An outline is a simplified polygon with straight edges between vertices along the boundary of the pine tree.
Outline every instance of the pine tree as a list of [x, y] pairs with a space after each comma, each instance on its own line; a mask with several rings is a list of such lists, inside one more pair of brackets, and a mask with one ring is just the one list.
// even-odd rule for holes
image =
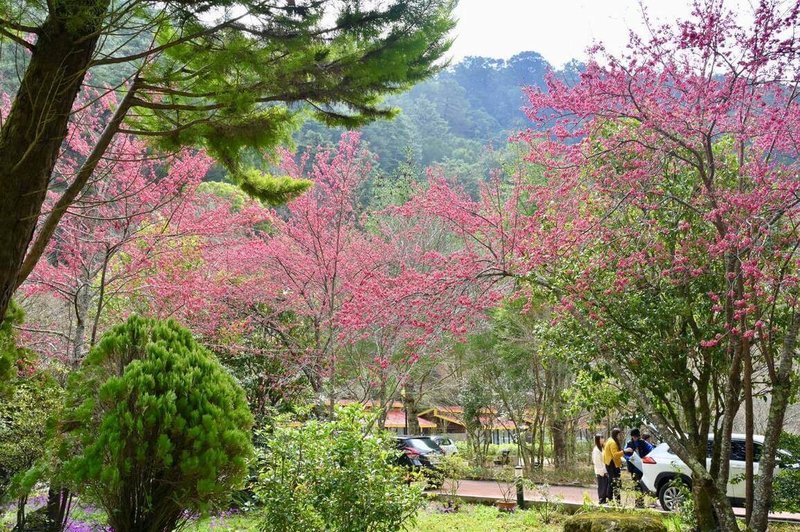
[[252, 451], [250, 431], [253, 421], [242, 389], [211, 354], [194, 340], [189, 332], [172, 321], [161, 322], [133, 316], [127, 322], [112, 329], [89, 353], [80, 371], [72, 376], [68, 387], [67, 410], [60, 426], [64, 479], [84, 498], [98, 503], [107, 513], [110, 525], [119, 532], [173, 530], [182, 524], [189, 514], [207, 512], [226, 499], [230, 491], [243, 480]]

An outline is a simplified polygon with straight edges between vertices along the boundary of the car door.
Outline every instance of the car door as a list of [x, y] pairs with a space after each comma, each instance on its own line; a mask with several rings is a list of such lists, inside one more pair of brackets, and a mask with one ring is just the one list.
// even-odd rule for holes
[[445, 453], [446, 454], [450, 454], [451, 452], [450, 445], [451, 443], [449, 439], [447, 438], [442, 437], [437, 439], [436, 442], [442, 449]]
[[731, 444], [729, 480], [727, 493], [729, 498], [743, 499], [745, 496], [745, 482], [744, 478], [746, 470], [746, 450], [745, 441], [740, 439], [732, 439]]
[[[732, 439], [729, 460], [729, 479], [727, 489], [727, 496], [730, 498], [744, 498], [745, 488], [744, 480], [745, 466], [745, 444], [744, 440], [738, 439]], [[707, 454], [706, 467], [710, 469], [713, 450], [713, 440], [709, 438], [707, 449]]]

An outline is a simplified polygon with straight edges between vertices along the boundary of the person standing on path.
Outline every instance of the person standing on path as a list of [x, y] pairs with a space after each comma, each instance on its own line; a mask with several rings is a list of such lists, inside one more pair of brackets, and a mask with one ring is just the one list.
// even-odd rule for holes
[[606, 497], [608, 501], [614, 501], [619, 505], [621, 502], [621, 475], [622, 457], [624, 453], [621, 447], [620, 435], [622, 431], [618, 428], [614, 428], [611, 433], [611, 437], [606, 442], [604, 446], [603, 457], [604, 464], [608, 475], [608, 480], [607, 493]]
[[596, 477], [597, 484], [598, 502], [602, 505], [608, 502], [607, 493], [608, 495], [608, 474], [603, 459], [603, 454], [605, 439], [601, 434], [596, 434], [594, 440], [595, 444], [592, 450], [592, 461]]
[[642, 458], [646, 456], [652, 451], [653, 447], [650, 443], [641, 438], [639, 429], [635, 428], [630, 433], [631, 439], [626, 445], [624, 452], [627, 459], [627, 468], [635, 484], [635, 488], [637, 492], [636, 499], [636, 508], [644, 508], [644, 490], [640, 483], [643, 476]]

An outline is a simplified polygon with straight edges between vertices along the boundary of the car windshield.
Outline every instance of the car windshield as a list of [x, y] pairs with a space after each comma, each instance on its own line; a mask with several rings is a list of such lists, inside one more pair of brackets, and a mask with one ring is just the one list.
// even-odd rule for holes
[[414, 449], [423, 453], [427, 453], [439, 450], [438, 445], [429, 438], [409, 438], [405, 440], [407, 445], [411, 446]]
[[778, 449], [776, 458], [779, 465], [784, 468], [794, 468], [800, 466], [800, 457], [797, 457], [788, 451], [780, 449]]

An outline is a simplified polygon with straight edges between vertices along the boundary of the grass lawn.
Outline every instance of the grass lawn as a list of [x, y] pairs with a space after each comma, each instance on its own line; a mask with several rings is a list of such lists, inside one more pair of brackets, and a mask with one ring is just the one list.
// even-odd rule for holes
[[[464, 505], [458, 513], [442, 513], [437, 503], [431, 503], [417, 515], [416, 523], [408, 529], [413, 532], [562, 532], [564, 515], [556, 515], [554, 521], [548, 524], [542, 523], [539, 515], [533, 509], [511, 514], [501, 513], [494, 507], [478, 505]], [[206, 519], [189, 528], [193, 532], [231, 531], [238, 532], [247, 532], [259, 530], [259, 522], [255, 515], [240, 516], [234, 515], [230, 517]], [[784, 532], [800, 532], [800, 525], [771, 525], [769, 531]], [[680, 532], [670, 520], [665, 521], [670, 532]]]
[[494, 507], [478, 505], [468, 505], [461, 508], [459, 512], [446, 514], [438, 510], [438, 505], [432, 505], [418, 515], [416, 526], [411, 529], [415, 532], [473, 532], [484, 531], [488, 532], [511, 531], [531, 531], [554, 532], [563, 530], [560, 521], [564, 516], [556, 516], [552, 523], [548, 524], [543, 523], [535, 511], [522, 511], [509, 514], [500, 512]]
[[[518, 512], [511, 514], [500, 513], [495, 507], [475, 505], [464, 506], [458, 513], [442, 513], [436, 504], [432, 504], [419, 513], [415, 524], [409, 530], [413, 532], [496, 532], [515, 531], [526, 532], [530, 531], [553, 532], [561, 531], [562, 527], [560, 523], [546, 525], [542, 524], [537, 515], [533, 511]], [[254, 516], [234, 516], [206, 519], [189, 528], [193, 532], [230, 531], [258, 531], [258, 519]]]
[[[456, 513], [443, 513], [438, 503], [431, 502], [427, 507], [420, 511], [415, 523], [408, 529], [412, 532], [558, 532], [562, 530], [564, 515], [555, 515], [551, 523], [543, 523], [540, 515], [534, 509], [510, 514], [502, 513], [493, 507], [478, 505], [465, 505]], [[193, 532], [219, 532], [223, 531], [242, 532], [254, 532], [260, 530], [261, 521], [256, 513], [234, 514], [206, 518], [190, 525], [186, 530]], [[98, 532], [106, 530], [104, 515], [98, 510], [78, 507], [72, 515], [74, 521], [66, 530], [73, 532]], [[14, 522], [13, 510], [7, 507], [0, 509], [0, 530], [11, 530]], [[771, 525], [769, 531], [784, 532], [800, 532], [800, 525]], [[670, 531], [679, 532], [674, 522], [667, 518], [665, 522]]]

